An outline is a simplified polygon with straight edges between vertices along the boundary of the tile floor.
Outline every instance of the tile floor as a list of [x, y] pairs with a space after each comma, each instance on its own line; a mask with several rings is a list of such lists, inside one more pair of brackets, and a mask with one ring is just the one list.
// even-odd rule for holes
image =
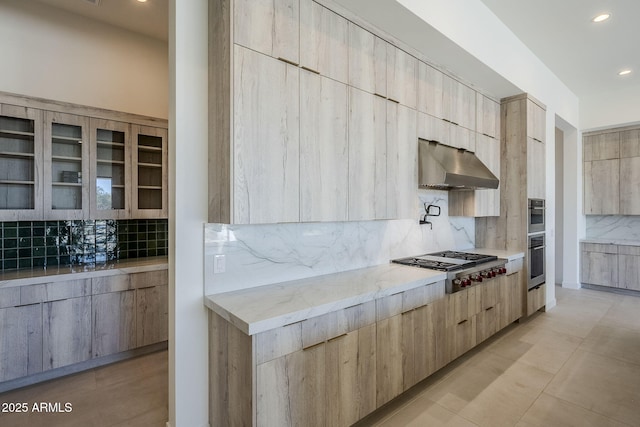
[[[380, 410], [360, 422], [358, 426], [398, 427], [411, 426], [429, 427], [452, 426], [546, 426], [640, 426], [640, 298], [585, 289], [577, 291], [556, 288], [557, 306], [549, 312], [536, 315], [528, 321], [513, 325], [432, 376]], [[167, 352], [163, 351], [17, 391], [0, 394], [0, 402], [72, 402], [74, 411], [69, 414], [0, 414], [0, 427], [110, 426], [164, 427], [167, 416]]]
[[28, 402], [30, 406], [37, 402], [71, 403], [73, 411], [69, 413], [39, 413], [35, 412], [14, 414], [0, 413], [0, 427], [143, 427], [164, 427], [168, 417], [168, 351], [161, 351], [43, 383], [38, 385], [0, 394], [0, 405], [4, 402]]
[[414, 426], [515, 426], [519, 427], [548, 426], [640, 426], [640, 297], [583, 289], [578, 291], [556, 288], [557, 306], [548, 312], [535, 315], [527, 321], [513, 325], [412, 389], [408, 393], [360, 422], [359, 426], [397, 427]]

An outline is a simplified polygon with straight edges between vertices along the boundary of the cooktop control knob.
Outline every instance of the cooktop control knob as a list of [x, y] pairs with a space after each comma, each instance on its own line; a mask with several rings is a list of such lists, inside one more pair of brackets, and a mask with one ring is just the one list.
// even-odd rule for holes
[[453, 282], [454, 285], [459, 286], [461, 285], [464, 286], [463, 283], [464, 282], [460, 279], [454, 279]]
[[476, 274], [476, 275], [471, 276], [471, 281], [480, 282], [484, 281], [483, 280], [483, 278], [479, 275]]
[[480, 274], [482, 278], [490, 278], [491, 276], [491, 275], [489, 271], [482, 271]]

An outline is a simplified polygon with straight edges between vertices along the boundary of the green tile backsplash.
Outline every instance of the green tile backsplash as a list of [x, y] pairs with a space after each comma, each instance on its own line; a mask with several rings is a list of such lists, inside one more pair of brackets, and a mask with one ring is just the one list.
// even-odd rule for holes
[[121, 259], [168, 255], [168, 222], [165, 218], [156, 220], [95, 220], [73, 221], [36, 221], [0, 222], [0, 232], [1, 270], [9, 270], [20, 268], [43, 267], [101, 263]]

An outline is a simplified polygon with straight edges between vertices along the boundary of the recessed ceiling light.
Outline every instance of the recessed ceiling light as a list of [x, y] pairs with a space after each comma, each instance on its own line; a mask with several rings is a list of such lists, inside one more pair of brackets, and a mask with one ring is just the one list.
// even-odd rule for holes
[[633, 71], [630, 69], [626, 69], [621, 71], [617, 74], [621, 76], [622, 76], [630, 74]]
[[137, 1], [142, 3], [147, 2], [147, 0], [137, 0]]
[[602, 22], [610, 18], [611, 15], [607, 13], [602, 13], [604, 14], [600, 14], [593, 18], [592, 21], [596, 23]]

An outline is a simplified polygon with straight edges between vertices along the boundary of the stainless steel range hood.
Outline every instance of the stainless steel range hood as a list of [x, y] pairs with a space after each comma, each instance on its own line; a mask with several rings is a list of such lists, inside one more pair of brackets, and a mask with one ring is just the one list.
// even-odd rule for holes
[[471, 189], [498, 189], [499, 179], [471, 152], [446, 146], [434, 141], [419, 139], [419, 186], [444, 190]]

